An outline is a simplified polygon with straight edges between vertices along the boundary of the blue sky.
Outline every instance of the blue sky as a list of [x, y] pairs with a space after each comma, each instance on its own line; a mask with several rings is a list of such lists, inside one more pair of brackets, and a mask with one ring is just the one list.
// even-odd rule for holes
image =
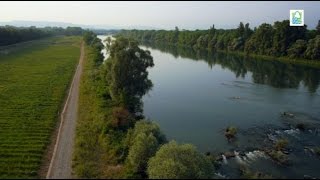
[[239, 22], [249, 22], [251, 27], [257, 26], [265, 22], [272, 23], [278, 20], [289, 19], [289, 9], [303, 9], [305, 16], [305, 23], [310, 28], [314, 28], [320, 18], [320, 2], [292, 2], [288, 1], [278, 2], [244, 2], [227, 2], [223, 1], [219, 2], [203, 2], [199, 1], [191, 2], [100, 2], [33, 2], [6, 2], [0, 1], [0, 21], [24, 20], [65, 22], [77, 24], [94, 25], [134, 26], [146, 26], [167, 29], [173, 29], [176, 25], [181, 29], [208, 29], [213, 23], [218, 28], [233, 28], [238, 26]]

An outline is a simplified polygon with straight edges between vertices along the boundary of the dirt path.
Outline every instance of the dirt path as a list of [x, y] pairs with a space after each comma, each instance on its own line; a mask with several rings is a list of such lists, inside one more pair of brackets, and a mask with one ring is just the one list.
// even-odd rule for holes
[[48, 171], [46, 177], [47, 178], [59, 179], [64, 178], [64, 179], [68, 178], [72, 178], [72, 158], [74, 142], [76, 122], [78, 113], [77, 114], [78, 108], [78, 102], [79, 92], [80, 78], [82, 71], [82, 64], [84, 57], [84, 46], [82, 43], [81, 48], [81, 53], [79, 63], [76, 70], [69, 92], [63, 111], [61, 115], [61, 121], [54, 150]]

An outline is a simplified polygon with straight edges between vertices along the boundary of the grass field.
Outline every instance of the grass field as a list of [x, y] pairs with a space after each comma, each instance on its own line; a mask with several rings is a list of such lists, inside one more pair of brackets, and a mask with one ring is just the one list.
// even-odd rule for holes
[[43, 155], [47, 146], [50, 142], [50, 137], [56, 124], [58, 118], [58, 114], [61, 108], [70, 82], [80, 55], [80, 37], [53, 37], [7, 47], [0, 47], [0, 178], [37, 178], [39, 169]]

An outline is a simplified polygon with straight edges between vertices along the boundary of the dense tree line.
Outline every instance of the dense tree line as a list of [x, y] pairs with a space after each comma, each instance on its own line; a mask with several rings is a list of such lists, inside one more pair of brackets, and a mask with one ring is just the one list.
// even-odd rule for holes
[[85, 31], [83, 34], [83, 39], [86, 44], [92, 48], [93, 52], [94, 55], [95, 53], [95, 57], [93, 59], [96, 66], [98, 66], [102, 64], [104, 58], [101, 52], [104, 47], [104, 46], [101, 41], [96, 35], [94, 32], [90, 31]]
[[315, 30], [308, 30], [306, 25], [304, 26], [294, 27], [289, 25], [289, 20], [275, 22], [273, 25], [265, 23], [261, 24], [259, 27], [252, 29], [249, 27], [249, 23], [243, 24], [242, 21], [236, 29], [215, 29], [214, 25], [207, 30], [197, 30], [193, 31], [185, 30], [181, 30], [177, 27], [173, 30], [123, 30], [118, 34], [127, 37], [134, 38], [140, 41], [150, 41], [159, 43], [159, 42], [183, 46], [187, 46], [196, 49], [207, 49], [213, 51], [217, 50], [228, 51], [239, 51], [248, 54], [254, 54], [281, 57], [300, 58], [314, 60], [320, 60], [320, 20]]
[[85, 31], [85, 30], [79, 27], [68, 27], [64, 29], [65, 28], [57, 27], [53, 27], [37, 28], [33, 26], [31, 27], [24, 27], [4, 26], [0, 26], [0, 46], [3, 46], [17, 43], [32, 40], [38, 39], [51, 36], [64, 35], [82, 35]]

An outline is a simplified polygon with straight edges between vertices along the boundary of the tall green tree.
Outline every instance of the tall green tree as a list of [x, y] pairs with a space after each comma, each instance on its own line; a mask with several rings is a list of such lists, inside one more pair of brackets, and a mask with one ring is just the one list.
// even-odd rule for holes
[[109, 85], [109, 89], [111, 97], [122, 106], [123, 106], [127, 109], [132, 113], [138, 116], [142, 114], [141, 101], [142, 96], [152, 87], [152, 82], [148, 78], [148, 73], [147, 68], [154, 66], [152, 55], [151, 57], [150, 51], [141, 49], [138, 47], [138, 43], [136, 41], [120, 37], [115, 40], [112, 44], [110, 48], [110, 56], [106, 63], [107, 69], [107, 76], [106, 78]]
[[297, 40], [287, 51], [289, 57], [292, 58], [302, 58], [304, 55], [304, 53], [307, 48], [307, 42], [304, 40]]
[[318, 35], [313, 39], [309, 40], [307, 48], [305, 52], [305, 58], [309, 59], [318, 60], [320, 59], [320, 35]]
[[249, 24], [250, 23], [246, 23], [245, 26], [244, 33], [244, 37], [243, 35], [244, 40], [246, 40], [252, 35], [253, 31], [250, 29]]
[[126, 161], [127, 171], [127, 176], [134, 178], [143, 178], [147, 177], [146, 172], [148, 160], [153, 156], [154, 156], [156, 152], [162, 144], [166, 142], [166, 138], [160, 130], [159, 126], [153, 122], [144, 120], [136, 122], [134, 129], [130, 129], [127, 134], [126, 143], [129, 148], [128, 156]]
[[299, 39], [305, 39], [306, 35], [306, 25], [301, 27], [299, 26], [290, 26], [290, 24], [289, 20], [285, 20], [281, 22], [278, 22], [280, 21], [275, 22], [274, 27], [273, 46], [272, 51], [272, 55], [280, 56], [284, 56], [288, 53], [287, 52], [288, 47]]
[[270, 55], [270, 52], [272, 47], [273, 41], [272, 42], [273, 33], [274, 33], [272, 25], [265, 23], [263, 23], [263, 24], [259, 26], [255, 32], [249, 39], [245, 44], [245, 48], [244, 49], [246, 53], [254, 53], [259, 54]]
[[237, 29], [237, 37], [243, 37], [245, 32], [245, 28], [243, 22], [240, 22], [240, 23]]

